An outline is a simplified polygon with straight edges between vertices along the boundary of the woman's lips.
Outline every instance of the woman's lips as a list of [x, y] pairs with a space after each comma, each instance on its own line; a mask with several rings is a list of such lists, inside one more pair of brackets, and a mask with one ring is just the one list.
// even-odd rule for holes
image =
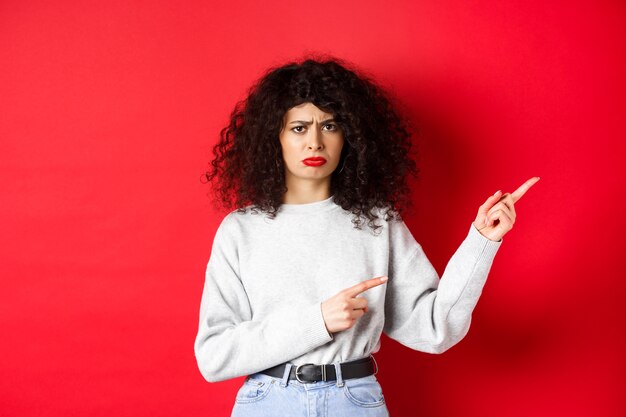
[[308, 166], [320, 166], [326, 163], [326, 159], [325, 159], [321, 157], [317, 157], [313, 158], [308, 158], [303, 160], [303, 163]]

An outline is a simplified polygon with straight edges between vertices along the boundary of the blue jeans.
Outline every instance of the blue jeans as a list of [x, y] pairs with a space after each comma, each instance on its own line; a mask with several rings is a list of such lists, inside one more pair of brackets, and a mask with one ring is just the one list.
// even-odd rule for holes
[[283, 377], [279, 378], [260, 373], [248, 375], [237, 393], [231, 417], [352, 417], [356, 416], [371, 417], [388, 417], [389, 413], [387, 409], [381, 386], [374, 375], [358, 378], [342, 379], [338, 361], [335, 365], [337, 381], [322, 381], [302, 383], [294, 379], [288, 380], [288, 376], [293, 364], [287, 363]]

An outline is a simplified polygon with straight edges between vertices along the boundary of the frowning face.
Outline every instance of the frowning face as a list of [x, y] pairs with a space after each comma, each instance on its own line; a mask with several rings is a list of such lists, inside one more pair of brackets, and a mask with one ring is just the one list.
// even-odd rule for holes
[[[330, 181], [331, 174], [336, 169], [339, 162], [344, 142], [343, 133], [338, 124], [333, 121], [333, 115], [323, 111], [311, 103], [307, 102], [294, 107], [288, 110], [283, 119], [283, 128], [279, 135], [283, 158], [285, 162], [285, 178], [288, 185], [294, 181], [310, 180], [319, 181]], [[306, 158], [316, 158], [310, 161]]]

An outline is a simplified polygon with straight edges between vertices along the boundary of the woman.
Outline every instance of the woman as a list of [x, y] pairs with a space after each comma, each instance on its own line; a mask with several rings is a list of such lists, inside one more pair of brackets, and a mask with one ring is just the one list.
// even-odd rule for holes
[[440, 354], [461, 340], [469, 329], [471, 314], [478, 299], [503, 235], [511, 229], [516, 218], [514, 203], [539, 179], [534, 177], [512, 194], [497, 192], [482, 204], [467, 236], [449, 262], [441, 280], [400, 216], [408, 201], [407, 175], [419, 172], [409, 154], [411, 146], [409, 130], [380, 87], [338, 59], [319, 60], [309, 59], [268, 70], [233, 111], [229, 126], [223, 129], [207, 180], [218, 179], [217, 194], [224, 206], [237, 208], [226, 215], [217, 229], [207, 269], [200, 309], [200, 322], [194, 348], [199, 368], [206, 381], [214, 382], [247, 375], [235, 398], [232, 416], [306, 416], [314, 412], [324, 416], [388, 416], [373, 354], [379, 350], [381, 332], [415, 350]]

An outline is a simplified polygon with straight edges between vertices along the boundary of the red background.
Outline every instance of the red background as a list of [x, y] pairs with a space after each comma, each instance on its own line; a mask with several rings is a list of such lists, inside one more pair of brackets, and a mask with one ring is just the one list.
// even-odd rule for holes
[[415, 352], [384, 336], [378, 356], [380, 381], [392, 416], [625, 416], [624, 236], [626, 7], [618, 1], [578, 2], [449, 1], [343, 2], [157, 2], [153, 1], [49, 2], [3, 1], [0, 6], [0, 138], [1, 154], [0, 414], [4, 416], [201, 416], [228, 416], [242, 378], [209, 385], [198, 372], [193, 352], [200, 297], [213, 235], [224, 214], [210, 206], [209, 187], [200, 180], [211, 156], [210, 150], [236, 101], [265, 69], [311, 51], [331, 53], [355, 63], [395, 94], [426, 133], [421, 144], [421, 179], [413, 183], [416, 210], [407, 223], [440, 273], [467, 231], [479, 205], [498, 188], [509, 193], [532, 175], [542, 178], [516, 205], [518, 220], [497, 255], [467, 338], [442, 356]]

